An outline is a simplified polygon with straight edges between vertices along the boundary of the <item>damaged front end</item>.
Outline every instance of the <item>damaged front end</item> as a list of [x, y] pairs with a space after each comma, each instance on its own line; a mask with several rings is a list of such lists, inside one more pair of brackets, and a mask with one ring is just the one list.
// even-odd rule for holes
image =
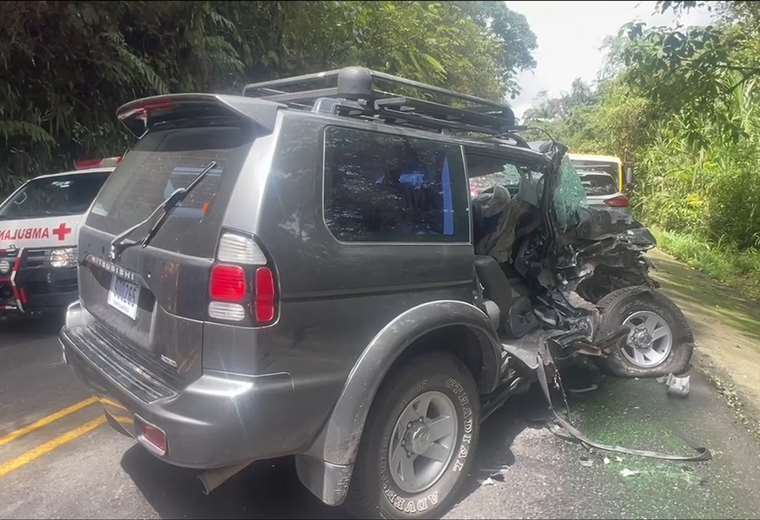
[[542, 224], [515, 246], [508, 270], [518, 274], [530, 305], [523, 304], [521, 309], [531, 326], [520, 329], [506, 327], [505, 349], [517, 339], [530, 334], [551, 348], [553, 358], [560, 363], [580, 355], [593, 357], [617, 375], [634, 376], [659, 376], [670, 372], [679, 373], [688, 369], [693, 343], [692, 334], [681, 312], [657, 290], [657, 283], [649, 277], [650, 262], [644, 254], [656, 245], [655, 239], [647, 229], [630, 217], [606, 210], [588, 207], [579, 177], [565, 155], [567, 148], [556, 142], [545, 145], [542, 151], [547, 159], [540, 205]]

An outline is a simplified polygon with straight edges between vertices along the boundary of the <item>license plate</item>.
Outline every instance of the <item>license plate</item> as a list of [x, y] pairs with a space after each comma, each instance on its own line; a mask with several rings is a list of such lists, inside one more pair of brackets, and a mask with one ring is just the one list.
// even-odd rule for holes
[[136, 319], [138, 301], [140, 289], [139, 285], [128, 282], [114, 275], [111, 280], [110, 289], [108, 293], [107, 303], [134, 320]]

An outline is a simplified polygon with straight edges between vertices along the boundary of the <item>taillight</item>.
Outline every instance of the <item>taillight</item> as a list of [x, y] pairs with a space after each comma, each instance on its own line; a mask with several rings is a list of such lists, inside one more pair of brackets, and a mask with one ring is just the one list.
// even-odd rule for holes
[[217, 264], [213, 266], [210, 279], [210, 296], [212, 300], [217, 301], [239, 303], [244, 301], [247, 292], [246, 283], [246, 273], [242, 267], [234, 265]]
[[607, 206], [614, 207], [629, 207], [629, 202], [628, 198], [623, 195], [621, 195], [610, 199], [606, 199], [604, 202]]
[[209, 286], [210, 301], [208, 311], [210, 317], [219, 320], [241, 322], [241, 324], [264, 325], [273, 322], [277, 313], [277, 287], [274, 270], [269, 264], [266, 256], [253, 238], [234, 233], [224, 232], [220, 238], [216, 257], [218, 262], [212, 267]]
[[275, 291], [274, 276], [271, 270], [267, 267], [261, 267], [256, 270], [255, 289], [255, 315], [257, 323], [267, 323], [273, 320], [275, 313]]

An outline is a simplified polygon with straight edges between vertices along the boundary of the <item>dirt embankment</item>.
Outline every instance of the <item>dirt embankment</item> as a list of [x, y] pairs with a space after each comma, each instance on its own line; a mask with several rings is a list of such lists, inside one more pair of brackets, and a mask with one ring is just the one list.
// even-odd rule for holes
[[751, 301], [738, 294], [736, 290], [723, 286], [701, 273], [681, 263], [658, 249], [649, 254], [656, 268], [652, 274], [662, 285], [662, 290], [678, 304], [691, 324], [695, 335], [697, 347], [694, 364], [707, 375], [749, 428], [760, 436], [760, 302]]

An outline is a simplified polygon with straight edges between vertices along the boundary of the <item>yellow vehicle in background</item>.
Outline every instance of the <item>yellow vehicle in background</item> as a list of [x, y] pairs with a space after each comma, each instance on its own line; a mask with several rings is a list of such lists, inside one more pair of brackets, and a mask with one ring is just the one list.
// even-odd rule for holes
[[622, 161], [616, 156], [582, 154], [574, 154], [570, 153], [569, 157], [574, 167], [578, 170], [590, 170], [608, 173], [616, 180], [618, 191], [622, 193], [626, 184], [632, 180], [626, 178]]

